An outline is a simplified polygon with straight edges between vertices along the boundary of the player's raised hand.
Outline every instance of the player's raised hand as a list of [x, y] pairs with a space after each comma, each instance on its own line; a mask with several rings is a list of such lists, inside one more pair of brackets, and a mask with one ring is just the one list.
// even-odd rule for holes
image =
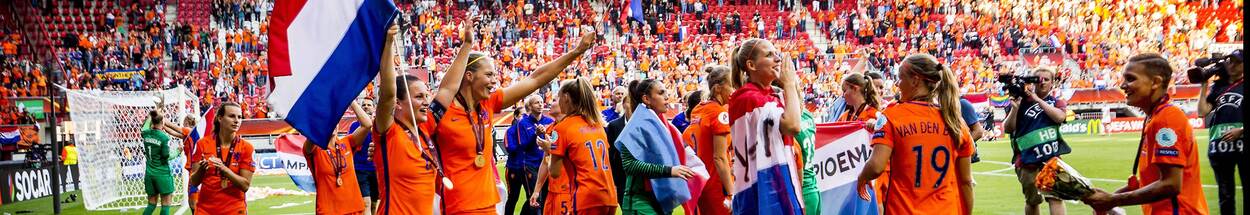
[[590, 26], [583, 26], [581, 32], [582, 36], [577, 47], [577, 50], [585, 51], [591, 48], [597, 43], [598, 37], [597, 30]]
[[462, 21], [460, 32], [460, 38], [463, 44], [470, 44], [474, 43], [475, 35], [478, 31], [476, 24], [477, 25], [479, 17], [475, 14], [469, 14], [463, 22]]

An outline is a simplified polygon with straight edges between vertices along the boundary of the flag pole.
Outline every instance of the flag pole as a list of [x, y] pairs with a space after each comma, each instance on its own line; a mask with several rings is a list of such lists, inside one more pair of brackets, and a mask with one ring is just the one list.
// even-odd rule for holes
[[[400, 76], [405, 84], [409, 83], [408, 76], [408, 70], [409, 66], [406, 59], [400, 61], [400, 68], [403, 68], [405, 74]], [[446, 176], [442, 168], [442, 164], [431, 159], [431, 166], [433, 166], [439, 175]], [[446, 177], [442, 177], [442, 183], [448, 190], [453, 189], [453, 183]], [[400, 31], [399, 34], [401, 41], [400, 43], [401, 47], [408, 37], [405, 29]], [[405, 99], [408, 110], [415, 110], [411, 99]], [[411, 88], [407, 87], [404, 87], [405, 95], [411, 95]], [[422, 146], [418, 145], [418, 149], [422, 154], [426, 153], [426, 149]], [[410, 121], [416, 123], [415, 115], [409, 113]], [[419, 138], [425, 138], [418, 135], [413, 135]], [[431, 146], [435, 146], [431, 143], [425, 143]], [[414, 126], [413, 129], [419, 129], [418, 127]], [[409, 56], [402, 56], [403, 58], [407, 58]], [[393, 62], [383, 62], [386, 63], [395, 63]], [[392, 53], [384, 53], [388, 55]], [[390, 47], [393, 49], [396, 47]], [[402, 20], [402, 18], [397, 20]]]

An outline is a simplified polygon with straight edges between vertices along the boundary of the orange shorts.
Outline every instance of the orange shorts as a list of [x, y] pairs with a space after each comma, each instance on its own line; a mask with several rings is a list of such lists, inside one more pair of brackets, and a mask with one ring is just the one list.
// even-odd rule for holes
[[543, 214], [552, 215], [558, 215], [573, 214], [573, 207], [571, 199], [571, 195], [562, 193], [547, 192], [546, 201], [543, 208]]

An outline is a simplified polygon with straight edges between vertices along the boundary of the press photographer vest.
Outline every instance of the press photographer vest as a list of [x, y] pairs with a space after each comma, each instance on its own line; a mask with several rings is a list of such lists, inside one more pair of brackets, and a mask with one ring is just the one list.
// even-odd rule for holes
[[1228, 84], [1217, 84], [1211, 88], [1210, 94], [1205, 98], [1212, 106], [1212, 110], [1208, 115], [1206, 120], [1208, 128], [1210, 128], [1209, 137], [1210, 142], [1208, 156], [1215, 158], [1222, 158], [1226, 157], [1231, 158], [1240, 157], [1245, 152], [1243, 142], [1244, 136], [1232, 141], [1224, 141], [1222, 138], [1225, 132], [1233, 128], [1239, 128], [1243, 126], [1242, 117], [1242, 110], [1240, 106], [1243, 96], [1243, 89], [1241, 81]]
[[[1012, 139], [1013, 159], [1019, 162], [1019, 164], [1039, 164], [1048, 160], [1049, 158], [1070, 153], [1071, 149], [1062, 138], [1059, 131], [1060, 123], [1056, 122], [1046, 115], [1039, 103], [1032, 102], [1028, 99], [1023, 99], [1019, 108], [1024, 107], [1025, 109], [1018, 110], [1018, 114], [1015, 123], [1015, 128], [1011, 134]], [[1052, 96], [1048, 96], [1042, 99], [1047, 103], [1053, 105], [1055, 104], [1055, 100]]]

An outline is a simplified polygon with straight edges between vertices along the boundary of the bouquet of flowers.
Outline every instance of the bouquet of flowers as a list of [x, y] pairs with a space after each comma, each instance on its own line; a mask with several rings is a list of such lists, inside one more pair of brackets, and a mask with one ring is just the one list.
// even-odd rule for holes
[[1044, 166], [1037, 174], [1035, 180], [1035, 185], [1041, 194], [1055, 197], [1066, 200], [1078, 200], [1094, 193], [1093, 187], [1087, 178], [1083, 177], [1073, 168], [1061, 160], [1056, 157], [1047, 161]]

